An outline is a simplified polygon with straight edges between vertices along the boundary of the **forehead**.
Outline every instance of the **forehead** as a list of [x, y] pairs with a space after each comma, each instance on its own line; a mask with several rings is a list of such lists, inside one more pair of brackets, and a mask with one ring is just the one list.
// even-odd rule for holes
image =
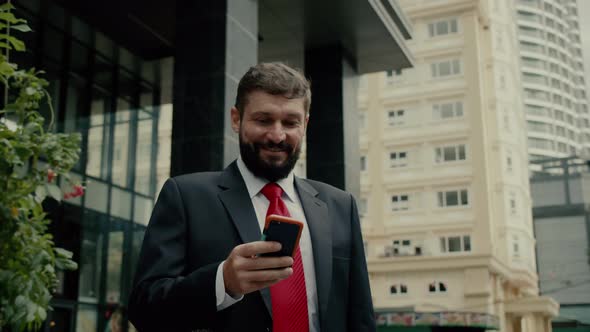
[[260, 90], [256, 90], [248, 94], [246, 99], [246, 103], [244, 111], [245, 114], [252, 114], [260, 112], [274, 114], [272, 113], [281, 114], [300, 115], [305, 116], [305, 105], [304, 98], [288, 98], [282, 95], [274, 95]]

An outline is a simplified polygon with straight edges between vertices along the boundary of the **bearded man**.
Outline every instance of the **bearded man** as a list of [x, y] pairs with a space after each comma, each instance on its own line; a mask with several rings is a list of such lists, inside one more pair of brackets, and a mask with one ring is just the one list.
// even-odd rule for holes
[[[298, 71], [281, 63], [263, 63], [250, 68], [240, 81], [235, 104], [230, 111], [233, 130], [239, 134], [240, 157], [221, 172], [194, 173], [171, 178], [164, 184], [153, 212], [145, 235], [129, 305], [129, 318], [139, 331], [272, 331], [276, 332], [375, 331], [375, 323], [357, 207], [352, 195], [326, 184], [293, 176], [293, 169], [299, 157], [310, 115], [311, 94], [309, 81]], [[293, 256], [272, 257], [261, 255], [280, 250], [280, 243], [260, 240], [266, 216], [277, 211], [301, 221], [304, 225], [299, 245]]]

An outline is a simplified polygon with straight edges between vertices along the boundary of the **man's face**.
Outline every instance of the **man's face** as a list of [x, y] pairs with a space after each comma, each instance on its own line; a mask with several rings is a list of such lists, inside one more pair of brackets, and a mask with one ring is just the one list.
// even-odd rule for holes
[[285, 178], [290, 173], [299, 157], [308, 119], [305, 111], [303, 98], [289, 99], [281, 95], [274, 95], [261, 91], [253, 91], [247, 97], [247, 102], [241, 119], [238, 111], [234, 106], [231, 111], [232, 129], [239, 134], [239, 140], [241, 157], [248, 168], [257, 176], [265, 178], [272, 182]]

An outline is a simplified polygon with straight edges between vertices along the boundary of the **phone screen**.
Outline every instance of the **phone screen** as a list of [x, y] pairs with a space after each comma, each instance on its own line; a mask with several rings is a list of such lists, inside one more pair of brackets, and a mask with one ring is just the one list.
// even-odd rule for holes
[[298, 241], [300, 231], [300, 227], [299, 225], [287, 222], [283, 222], [279, 220], [271, 220], [268, 225], [263, 234], [263, 240], [268, 241], [275, 241], [281, 243], [282, 247], [280, 251], [263, 254], [261, 256], [279, 257], [282, 256], [292, 256]]

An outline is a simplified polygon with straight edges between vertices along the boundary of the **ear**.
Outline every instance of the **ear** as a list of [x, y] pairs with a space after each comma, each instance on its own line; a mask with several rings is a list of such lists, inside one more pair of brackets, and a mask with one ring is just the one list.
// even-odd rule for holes
[[310, 117], [308, 113], [305, 117], [304, 124], [304, 133], [305, 135], [308, 126], [309, 118]]
[[239, 133], [241, 119], [240, 118], [239, 110], [238, 110], [235, 106], [231, 108], [231, 124], [232, 128], [235, 133]]

